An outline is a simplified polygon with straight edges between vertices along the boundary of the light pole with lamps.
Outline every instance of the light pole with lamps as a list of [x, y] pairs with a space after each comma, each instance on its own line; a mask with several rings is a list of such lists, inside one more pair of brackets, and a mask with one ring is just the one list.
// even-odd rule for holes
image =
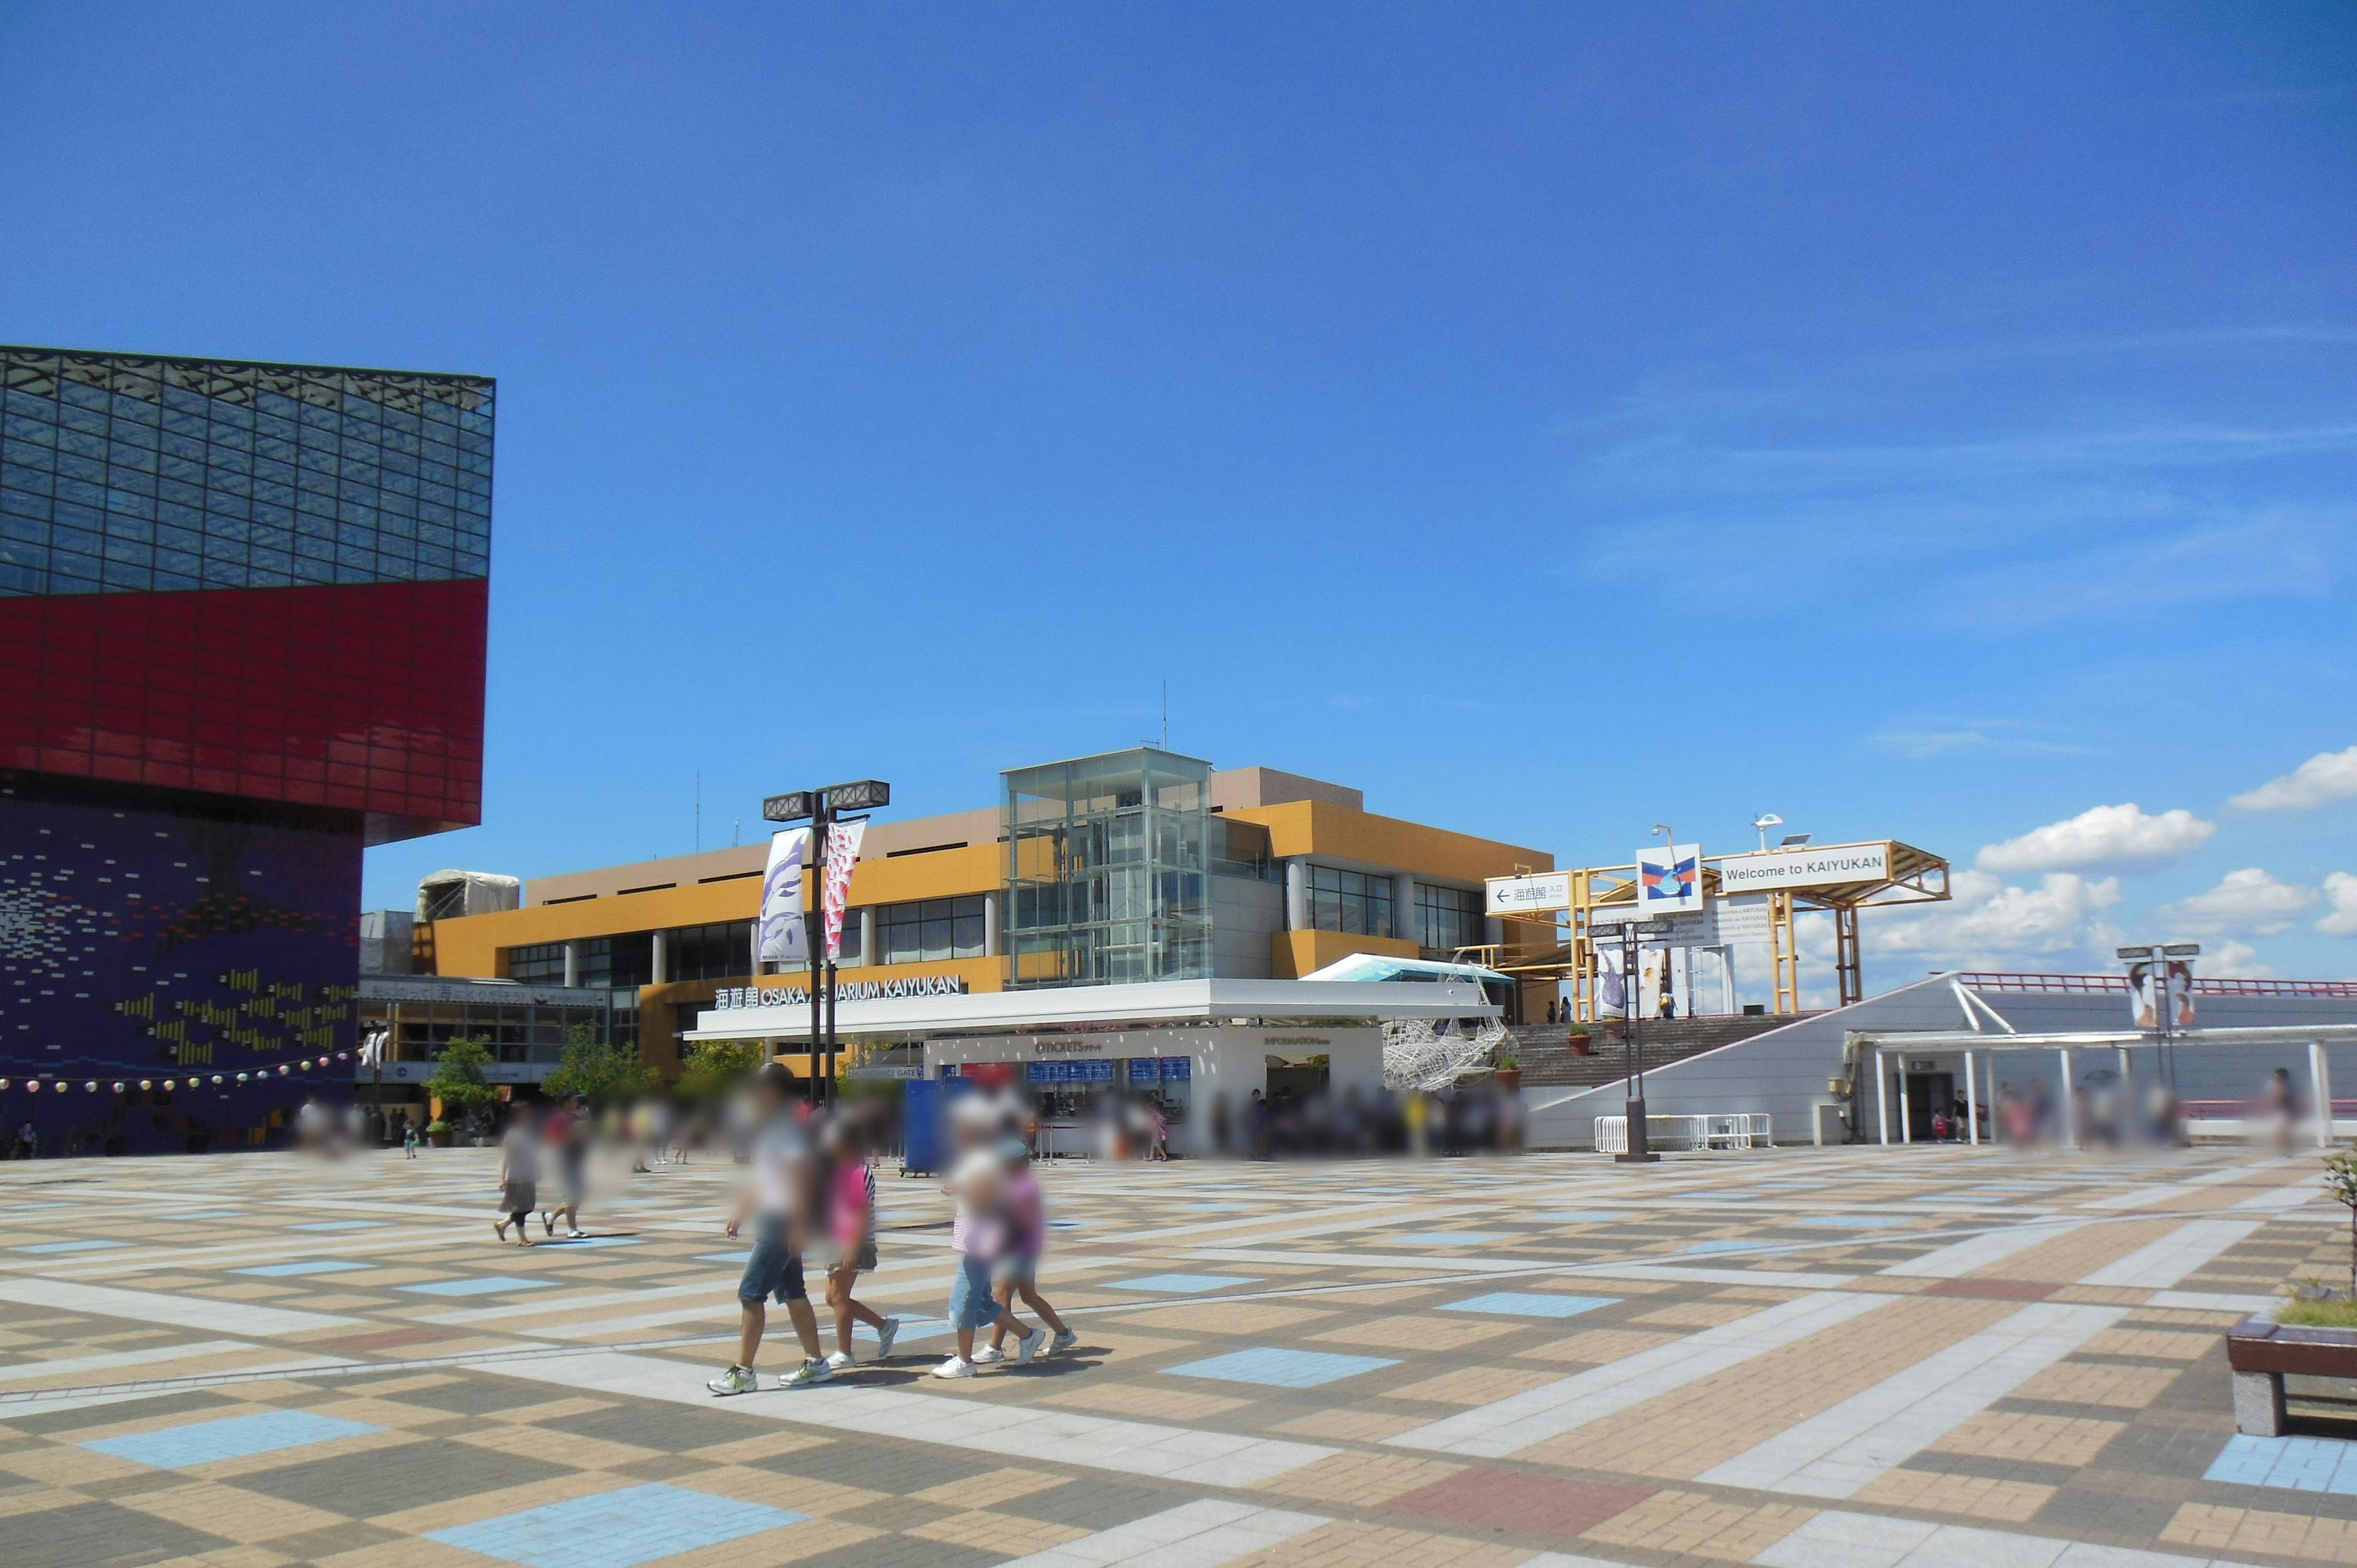
[[[807, 929], [812, 910], [807, 901], [804, 908], [805, 936], [810, 969], [810, 1051], [813, 1073], [823, 1075], [819, 1098], [824, 1102], [834, 1099], [836, 1043], [834, 1030], [836, 965], [824, 946], [823, 906], [829, 830], [847, 814], [882, 807], [889, 803], [889, 785], [883, 780], [866, 779], [807, 790], [791, 791], [765, 798], [761, 812], [765, 820], [780, 822], [810, 822], [813, 849], [810, 858], [819, 896], [821, 928], [814, 939]], [[754, 961], [758, 972], [759, 961], [757, 946]]]
[[1641, 938], [1668, 936], [1676, 929], [1672, 921], [1657, 919], [1645, 921], [1626, 921], [1621, 924], [1624, 1031], [1627, 1035], [1631, 1066], [1625, 1108], [1627, 1133], [1625, 1152], [1615, 1157], [1618, 1163], [1655, 1163], [1660, 1156], [1650, 1151], [1645, 1105], [1641, 1043], [1641, 1010], [1637, 1005], [1636, 969]]

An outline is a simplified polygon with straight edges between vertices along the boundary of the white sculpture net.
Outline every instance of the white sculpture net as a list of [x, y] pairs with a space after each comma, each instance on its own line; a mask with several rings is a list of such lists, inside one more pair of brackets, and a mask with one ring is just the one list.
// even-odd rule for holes
[[1489, 1068], [1494, 1050], [1507, 1037], [1503, 1026], [1494, 1020], [1485, 1021], [1473, 1035], [1460, 1034], [1458, 1021], [1451, 1019], [1437, 1027], [1428, 1020], [1401, 1020], [1385, 1023], [1383, 1054], [1384, 1082], [1389, 1090], [1437, 1091], [1469, 1073]]

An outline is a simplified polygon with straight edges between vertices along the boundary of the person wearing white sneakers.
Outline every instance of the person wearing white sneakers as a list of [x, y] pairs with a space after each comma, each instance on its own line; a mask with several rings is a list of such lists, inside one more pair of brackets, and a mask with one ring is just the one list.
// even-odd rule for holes
[[900, 1325], [899, 1318], [882, 1316], [851, 1294], [858, 1273], [877, 1268], [874, 1176], [856, 1125], [839, 1120], [828, 1126], [821, 1143], [829, 1157], [830, 1230], [836, 1255], [826, 1275], [826, 1295], [834, 1318], [839, 1348], [826, 1358], [828, 1367], [839, 1372], [859, 1365], [852, 1346], [855, 1321], [866, 1323], [877, 1335], [877, 1360], [890, 1358]]
[[[1020, 1136], [1009, 1134], [999, 1146], [1006, 1172], [1007, 1243], [995, 1263], [996, 1299], [1002, 1308], [1010, 1308], [1017, 1292], [1054, 1334], [1047, 1348], [1051, 1352], [1068, 1352], [1077, 1345], [1077, 1337], [1038, 1290], [1037, 1273], [1045, 1240], [1044, 1197], [1031, 1165], [1031, 1149]], [[977, 1363], [989, 1364], [1003, 1359], [1004, 1328], [995, 1330], [990, 1344], [974, 1353]]]
[[749, 1393], [759, 1387], [753, 1366], [766, 1325], [766, 1300], [772, 1295], [787, 1307], [805, 1357], [800, 1369], [780, 1378], [780, 1389], [801, 1389], [830, 1381], [834, 1372], [823, 1357], [815, 1317], [804, 1286], [802, 1253], [804, 1235], [818, 1214], [815, 1175], [807, 1136], [790, 1107], [796, 1085], [791, 1072], [775, 1060], [764, 1065], [755, 1076], [751, 1090], [756, 1127], [750, 1153], [751, 1182], [726, 1225], [726, 1235], [736, 1240], [748, 1215], [758, 1215], [753, 1247], [739, 1284], [740, 1341], [738, 1360], [706, 1384], [716, 1395]]
[[944, 1190], [957, 1199], [952, 1238], [959, 1266], [952, 1283], [948, 1321], [957, 1337], [957, 1350], [933, 1372], [937, 1378], [954, 1380], [977, 1376], [974, 1341], [976, 1329], [994, 1323], [1017, 1337], [1017, 1362], [1031, 1362], [1049, 1338], [1045, 1329], [1028, 1329], [993, 1296], [992, 1261], [1005, 1246], [1006, 1230], [1005, 1171], [1001, 1156], [988, 1146], [974, 1146], [961, 1156]]

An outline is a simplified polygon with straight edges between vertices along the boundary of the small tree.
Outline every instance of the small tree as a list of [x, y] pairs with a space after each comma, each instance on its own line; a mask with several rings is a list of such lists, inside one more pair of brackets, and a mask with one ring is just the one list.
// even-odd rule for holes
[[2350, 1209], [2352, 1236], [2351, 1292], [2352, 1299], [2357, 1299], [2357, 1149], [2338, 1152], [2327, 1156], [2324, 1163], [2323, 1181], [2333, 1197]]
[[436, 1058], [435, 1072], [423, 1086], [428, 1096], [440, 1100], [446, 1109], [474, 1110], [497, 1101], [497, 1090], [489, 1083], [486, 1070], [494, 1058], [484, 1042], [463, 1036], [449, 1041]]
[[694, 1045], [685, 1062], [678, 1085], [682, 1096], [706, 1103], [725, 1098], [761, 1065], [761, 1053], [756, 1046], [743, 1041], [712, 1040]]
[[576, 1094], [598, 1106], [640, 1098], [659, 1086], [660, 1077], [644, 1063], [634, 1047], [598, 1040], [593, 1026], [578, 1023], [571, 1027], [560, 1067], [544, 1079], [543, 1091], [554, 1099]]

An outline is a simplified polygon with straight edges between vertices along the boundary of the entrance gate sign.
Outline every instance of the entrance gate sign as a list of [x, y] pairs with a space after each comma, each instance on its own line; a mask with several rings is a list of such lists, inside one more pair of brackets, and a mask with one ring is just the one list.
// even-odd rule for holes
[[1820, 886], [1886, 881], [1890, 877], [1890, 848], [1886, 842], [1863, 844], [1777, 851], [1725, 856], [1717, 862], [1723, 896], [1777, 888]]

